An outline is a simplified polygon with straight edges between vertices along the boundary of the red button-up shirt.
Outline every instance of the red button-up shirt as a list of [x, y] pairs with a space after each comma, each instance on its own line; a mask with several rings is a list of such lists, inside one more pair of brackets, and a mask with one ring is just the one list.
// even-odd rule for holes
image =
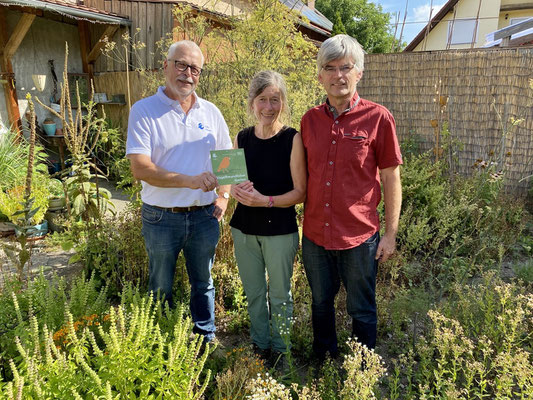
[[364, 242], [379, 230], [379, 219], [377, 207], [381, 199], [380, 179], [378, 170], [403, 164], [396, 134], [394, 118], [386, 108], [378, 104], [362, 99], [355, 93], [349, 108], [335, 119], [327, 103], [310, 109], [301, 119], [301, 133], [307, 156], [308, 181], [304, 215], [303, 233], [312, 242], [329, 250], [342, 250], [355, 247]]

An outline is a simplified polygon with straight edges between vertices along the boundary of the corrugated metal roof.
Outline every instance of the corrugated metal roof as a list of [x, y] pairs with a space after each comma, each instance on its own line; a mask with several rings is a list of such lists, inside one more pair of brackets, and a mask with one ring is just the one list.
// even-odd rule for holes
[[11, 6], [18, 6], [27, 7], [49, 11], [80, 20], [86, 20], [92, 22], [123, 25], [131, 25], [131, 21], [129, 19], [113, 13], [79, 4], [75, 4], [58, 0], [0, 0], [0, 5]]

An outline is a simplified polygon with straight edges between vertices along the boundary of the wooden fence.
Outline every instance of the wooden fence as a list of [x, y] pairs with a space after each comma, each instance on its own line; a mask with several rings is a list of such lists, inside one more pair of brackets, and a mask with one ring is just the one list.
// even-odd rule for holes
[[[496, 169], [506, 169], [510, 189], [514, 192], [524, 194], [530, 186], [527, 177], [533, 174], [533, 91], [529, 82], [533, 77], [533, 48], [422, 52], [386, 54], [368, 54], [365, 60], [365, 71], [358, 90], [362, 97], [385, 105], [394, 115], [400, 140], [404, 141], [410, 137], [419, 139], [421, 148], [427, 150], [441, 146], [446, 140], [453, 141], [459, 173], [470, 173], [475, 165], [497, 162]], [[442, 134], [444, 123], [448, 124], [450, 136], [447, 140]], [[523, 119], [515, 127], [510, 120]]]

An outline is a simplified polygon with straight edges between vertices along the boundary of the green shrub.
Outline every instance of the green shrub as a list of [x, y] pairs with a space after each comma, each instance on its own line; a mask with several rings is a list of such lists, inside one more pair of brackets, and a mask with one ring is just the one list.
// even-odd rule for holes
[[523, 263], [517, 264], [513, 267], [513, 268], [516, 274], [516, 277], [521, 280], [525, 283], [528, 284], [532, 284], [533, 282], [533, 260], [531, 260], [531, 259]]
[[[447, 166], [441, 162], [434, 162], [428, 152], [422, 155], [406, 157], [402, 172], [403, 202], [399, 225], [398, 241], [399, 257], [386, 265], [381, 278], [413, 284], [428, 283], [428, 279], [444, 288], [455, 281], [463, 281], [474, 273], [479, 266], [500, 263], [505, 255], [517, 239], [523, 227], [524, 208], [518, 200], [512, 203], [501, 192], [502, 184], [501, 179], [492, 177], [489, 171], [476, 172], [470, 177], [454, 176], [453, 186], [447, 174]], [[421, 267], [416, 269], [404, 269], [404, 265], [417, 265]]]
[[[72, 261], [82, 261], [90, 273], [94, 273], [97, 279], [109, 286], [110, 292], [113, 296], [119, 294], [128, 281], [141, 287], [146, 287], [148, 280], [148, 258], [141, 233], [142, 221], [139, 207], [131, 207], [126, 211], [113, 218], [107, 217], [102, 219], [97, 226], [88, 226], [82, 225], [75, 246], [76, 254]], [[71, 241], [70, 246], [74, 245]]]
[[[8, 131], [0, 136], [0, 171], [3, 171], [0, 175], [0, 190], [5, 190], [23, 184], [25, 180], [28, 164], [29, 143], [16, 132]], [[37, 147], [35, 152], [34, 163], [36, 172], [47, 176], [48, 172], [45, 163], [46, 155], [41, 147]]]
[[180, 317], [171, 334], [164, 333], [156, 322], [156, 310], [160, 305], [154, 305], [151, 298], [145, 299], [139, 306], [133, 305], [129, 311], [120, 306], [109, 308], [109, 326], [105, 328], [99, 325], [96, 333], [87, 326], [77, 330], [72, 314], [66, 311], [67, 327], [67, 344], [59, 349], [46, 325], [39, 331], [36, 316], [30, 317], [31, 335], [35, 340], [31, 345], [24, 346], [16, 339], [17, 346], [22, 358], [20, 364], [10, 363], [14, 378], [5, 386], [4, 391], [8, 398], [46, 398], [79, 399], [89, 396], [93, 398], [164, 398], [197, 399], [201, 397], [210, 379], [209, 370], [201, 382], [200, 378], [209, 348], [201, 350], [203, 337], [196, 335], [191, 341], [192, 325], [189, 318], [183, 318], [183, 308], [179, 306]]
[[[49, 282], [42, 273], [29, 283], [27, 288], [23, 291], [21, 284], [16, 281], [11, 282], [5, 286], [0, 293], [0, 367], [5, 368], [9, 359], [18, 356], [14, 338], [18, 337], [21, 344], [25, 346], [33, 342], [31, 323], [34, 317], [39, 329], [46, 325], [51, 332], [58, 330], [64, 323], [65, 313], [69, 312], [75, 320], [93, 314], [100, 314], [109, 307], [106, 288], [98, 289], [95, 280], [91, 278], [86, 280], [84, 275], [74, 280], [69, 290], [64, 279], [55, 277]], [[9, 372], [4, 370], [4, 374]]]
[[[25, 207], [25, 186], [22, 184], [9, 188], [5, 192], [0, 190], [0, 212], [9, 218], [10, 221], [16, 225], [23, 226], [24, 222], [22, 213]], [[31, 223], [36, 225], [41, 223], [48, 208], [50, 193], [46, 182], [47, 178], [40, 174], [35, 174], [32, 181], [31, 192], [31, 196], [33, 200], [32, 210], [36, 210], [31, 217]]]

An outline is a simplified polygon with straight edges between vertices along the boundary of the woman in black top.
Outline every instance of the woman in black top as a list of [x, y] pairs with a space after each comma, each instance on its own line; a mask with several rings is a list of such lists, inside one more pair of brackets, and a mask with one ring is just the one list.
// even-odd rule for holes
[[248, 100], [249, 111], [255, 118], [256, 124], [239, 132], [235, 139], [234, 148], [244, 148], [249, 181], [232, 186], [231, 194], [239, 202], [230, 222], [239, 272], [247, 298], [251, 325], [251, 336], [255, 351], [264, 358], [268, 358], [271, 348], [274, 352], [284, 354], [289, 350], [292, 312], [291, 280], [295, 255], [298, 247], [299, 239], [294, 205], [304, 201], [306, 189], [306, 169], [303, 144], [299, 132], [281, 123], [281, 118], [288, 115], [286, 85], [281, 75], [273, 71], [262, 71], [255, 75], [250, 85]]

